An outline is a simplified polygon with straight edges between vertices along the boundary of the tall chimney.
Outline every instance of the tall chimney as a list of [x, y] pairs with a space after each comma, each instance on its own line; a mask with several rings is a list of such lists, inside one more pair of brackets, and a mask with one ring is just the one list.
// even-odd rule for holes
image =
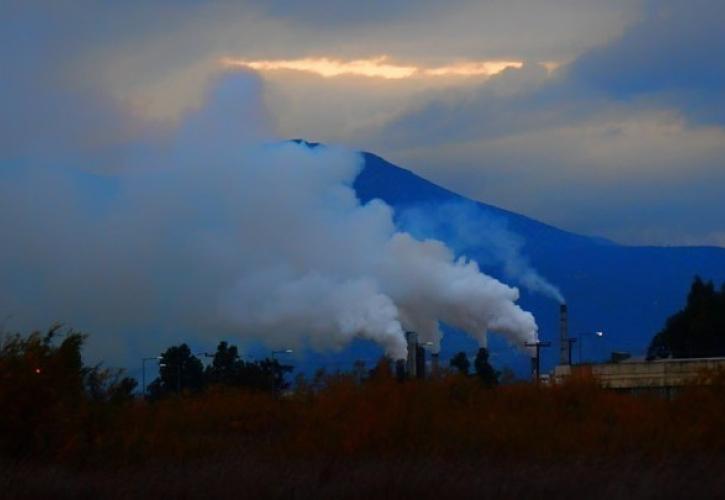
[[409, 332], [411, 331], [405, 333], [407, 342], [407, 351], [406, 372], [407, 378], [411, 379], [416, 378], [417, 374], [418, 343], [418, 337], [416, 332]]
[[416, 377], [420, 379], [426, 379], [426, 352], [424, 347], [420, 345], [417, 345], [416, 371]]
[[569, 358], [570, 360], [569, 352], [571, 345], [569, 341], [568, 328], [568, 309], [566, 304], [560, 304], [560, 356], [559, 365], [565, 365], [569, 364]]

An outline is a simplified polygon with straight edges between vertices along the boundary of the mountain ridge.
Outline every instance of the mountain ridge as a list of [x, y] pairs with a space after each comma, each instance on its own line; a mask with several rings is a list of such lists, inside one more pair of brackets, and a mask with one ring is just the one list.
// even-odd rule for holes
[[[664, 326], [665, 319], [683, 306], [694, 275], [719, 283], [725, 282], [725, 248], [706, 246], [645, 246], [623, 245], [606, 239], [573, 233], [523, 215], [467, 198], [431, 182], [372, 153], [360, 152], [365, 164], [352, 185], [363, 204], [377, 197], [391, 206], [397, 218], [411, 209], [421, 209], [432, 217], [449, 204], [463, 204], [474, 209], [466, 213], [464, 219], [474, 225], [491, 218], [505, 221], [505, 229], [522, 240], [520, 251], [524, 259], [539, 273], [561, 289], [570, 309], [570, 336], [583, 338], [582, 359], [600, 361], [606, 359], [610, 351], [629, 351], [642, 355], [650, 339]], [[544, 369], [550, 369], [558, 361], [558, 302], [530, 291], [506, 274], [499, 263], [492, 262], [487, 248], [474, 242], [466, 248], [464, 254], [479, 263], [482, 271], [521, 289], [521, 306], [535, 314], [542, 339], [552, 341], [553, 348], [542, 354]], [[491, 336], [491, 349], [499, 354], [498, 367], [513, 366], [520, 374], [528, 369], [527, 361], [497, 337]], [[418, 231], [415, 237], [439, 239], [455, 249], [450, 224], [444, 220]], [[463, 335], [446, 329], [447, 336], [443, 344], [443, 357], [461, 349], [471, 350], [476, 347]], [[601, 342], [590, 340], [587, 333], [600, 330], [606, 332]], [[306, 142], [312, 148], [320, 145]]]

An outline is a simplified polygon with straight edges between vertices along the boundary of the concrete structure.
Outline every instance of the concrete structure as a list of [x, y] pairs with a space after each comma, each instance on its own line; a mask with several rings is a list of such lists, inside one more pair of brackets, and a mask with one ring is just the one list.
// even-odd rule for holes
[[426, 353], [425, 348], [421, 345], [417, 343], [416, 350], [417, 348], [416, 359], [416, 377], [420, 379], [426, 378]]
[[648, 361], [641, 359], [628, 359], [620, 362], [597, 364], [571, 365], [560, 365], [555, 368], [553, 375], [553, 381], [559, 383], [571, 375], [593, 376], [603, 387], [619, 391], [635, 393], [656, 393], [669, 397], [683, 387], [697, 383], [698, 376], [708, 370], [725, 370], [725, 358], [692, 358], [688, 359], [664, 359]]

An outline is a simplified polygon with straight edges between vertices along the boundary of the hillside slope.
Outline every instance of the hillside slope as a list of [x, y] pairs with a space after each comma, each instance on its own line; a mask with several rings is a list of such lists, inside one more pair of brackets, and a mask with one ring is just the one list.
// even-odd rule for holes
[[[570, 336], [584, 339], [574, 346], [573, 360], [603, 361], [614, 351], [628, 351], [635, 355], [643, 355], [650, 340], [663, 326], [667, 317], [684, 306], [687, 293], [695, 274], [719, 284], [725, 282], [725, 247], [660, 247], [619, 245], [604, 238], [575, 234], [522, 215], [467, 198], [433, 183], [372, 153], [362, 152], [364, 165], [353, 186], [362, 203], [378, 198], [393, 206], [398, 226], [420, 238], [434, 238], [445, 242], [459, 254], [476, 260], [485, 272], [521, 289], [521, 305], [536, 316], [542, 339], [552, 341], [552, 347], [542, 353], [543, 370], [550, 370], [558, 362], [558, 302], [551, 297], [527, 290], [515, 277], [506, 273], [504, 264], [495, 257], [507, 244], [518, 257], [559, 289], [569, 305]], [[375, 346], [356, 341], [349, 349], [334, 355], [312, 353], [307, 361], [312, 365], [349, 368], [355, 358], [372, 360], [380, 351]], [[522, 377], [529, 371], [529, 360], [493, 334], [488, 342], [496, 368], [511, 367]], [[460, 349], [475, 354], [476, 344], [460, 332], [444, 327], [445, 334], [441, 356], [445, 360]], [[294, 141], [314, 148], [321, 145], [298, 139]], [[606, 332], [601, 339], [591, 334], [596, 331]], [[416, 224], [410, 225], [410, 213], [415, 214]], [[491, 246], [498, 246], [500, 251], [491, 251]], [[491, 232], [500, 234], [491, 238]]]
[[[713, 247], [643, 247], [619, 245], [604, 239], [577, 235], [512, 212], [470, 200], [434, 184], [373, 154], [363, 153], [365, 166], [353, 185], [362, 202], [378, 197], [392, 206], [397, 216], [413, 209], [436, 218], [436, 211], [453, 203], [467, 206], [466, 221], [476, 228], [484, 220], [483, 228], [490, 227], [493, 220], [521, 239], [521, 255], [528, 259], [533, 267], [561, 290], [570, 307], [570, 331], [572, 336], [603, 329], [605, 335], [601, 340], [591, 337], [584, 337], [583, 359], [603, 359], [613, 350], [625, 350], [642, 354], [652, 336], [662, 327], [667, 316], [682, 307], [694, 274], [721, 284], [725, 279], [725, 249]], [[537, 316], [543, 338], [555, 343], [545, 355], [545, 365], [550, 368], [558, 357], [558, 308], [555, 301], [523, 290], [521, 304]], [[478, 261], [486, 272], [510, 282], [500, 265], [492, 261], [486, 245], [491, 242], [483, 235], [479, 245], [469, 239], [462, 253]], [[417, 230], [416, 236], [440, 238], [456, 248], [456, 242], [450, 241], [450, 236], [456, 233], [444, 219]], [[502, 361], [519, 365], [521, 361], [511, 360], [503, 345], [494, 341], [491, 348], [501, 350]], [[447, 352], [456, 350], [462, 340], [454, 335], [454, 343], [443, 346]]]

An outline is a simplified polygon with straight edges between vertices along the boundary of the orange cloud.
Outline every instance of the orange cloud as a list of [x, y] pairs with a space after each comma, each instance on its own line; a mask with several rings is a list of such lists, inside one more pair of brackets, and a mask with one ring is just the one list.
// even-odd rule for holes
[[372, 58], [351, 60], [347, 61], [322, 57], [318, 58], [285, 59], [277, 60], [247, 60], [228, 57], [221, 60], [222, 64], [227, 67], [239, 67], [250, 68], [261, 72], [279, 70], [292, 70], [312, 73], [328, 78], [346, 75], [352, 75], [388, 79], [401, 79], [415, 77], [440, 77], [451, 76], [455, 77], [490, 76], [500, 72], [509, 67], [519, 68], [524, 64], [520, 61], [487, 61], [461, 62], [443, 66], [430, 68], [390, 63], [387, 56], [379, 56]]
[[433, 76], [490, 76], [500, 72], [509, 67], [520, 68], [524, 65], [522, 61], [479, 61], [477, 62], [464, 62], [451, 65], [434, 68], [426, 69], [425, 74]]
[[282, 70], [294, 70], [314, 73], [327, 78], [345, 75], [355, 75], [391, 79], [398, 79], [410, 77], [418, 71], [417, 67], [388, 64], [385, 56], [375, 58], [344, 61], [326, 58], [308, 58], [285, 60], [248, 61], [231, 58], [224, 58], [221, 63], [228, 67], [247, 67], [259, 71]]

